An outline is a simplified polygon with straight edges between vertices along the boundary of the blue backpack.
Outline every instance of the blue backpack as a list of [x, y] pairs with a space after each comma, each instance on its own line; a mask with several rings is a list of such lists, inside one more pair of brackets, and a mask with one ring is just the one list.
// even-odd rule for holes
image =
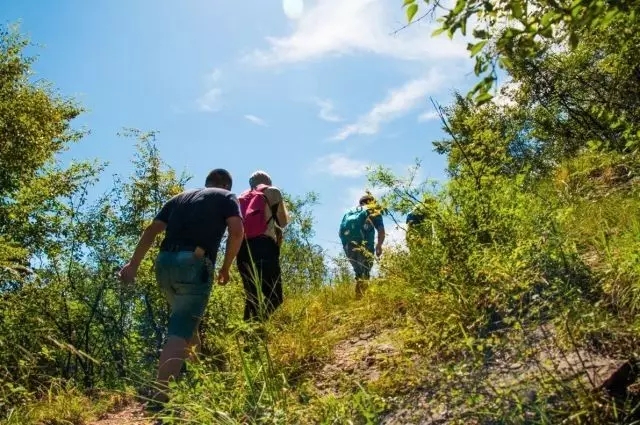
[[341, 241], [344, 246], [351, 242], [351, 243], [360, 244], [365, 240], [365, 230], [368, 226], [367, 220], [369, 219], [369, 212], [365, 207], [359, 206], [348, 210], [344, 215], [340, 227], [339, 234]]

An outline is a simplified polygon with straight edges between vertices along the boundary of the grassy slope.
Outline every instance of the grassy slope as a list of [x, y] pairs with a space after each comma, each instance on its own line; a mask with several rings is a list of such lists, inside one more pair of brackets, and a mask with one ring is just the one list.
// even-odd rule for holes
[[[591, 363], [604, 368], [604, 375], [611, 362], [605, 356], [595, 356], [571, 349], [560, 351], [561, 344], [549, 328], [541, 328], [531, 339], [529, 333], [511, 330], [501, 346], [501, 352], [485, 362], [471, 349], [459, 358], [451, 349], [449, 359], [433, 348], [442, 335], [422, 319], [439, 308], [440, 296], [422, 293], [411, 286], [389, 281], [380, 280], [373, 282], [365, 299], [356, 302], [351, 284], [343, 284], [308, 295], [292, 297], [274, 319], [268, 333], [268, 359], [264, 345], [256, 343], [246, 352], [227, 334], [228, 366], [220, 371], [208, 363], [191, 370], [192, 382], [183, 381], [174, 400], [179, 422], [210, 424], [219, 423], [395, 423], [455, 423], [456, 417], [463, 423], [485, 422], [490, 419], [504, 423], [519, 423], [526, 417], [544, 423], [548, 408], [548, 395], [571, 388], [583, 409], [590, 406], [582, 386], [557, 378], [577, 373]], [[119, 409], [129, 397], [109, 396], [98, 404], [71, 390], [64, 391], [41, 404], [26, 417], [18, 418], [12, 423], [70, 423], [82, 424], [108, 409]], [[527, 373], [522, 386], [516, 382]], [[60, 422], [48, 421], [57, 416]]]

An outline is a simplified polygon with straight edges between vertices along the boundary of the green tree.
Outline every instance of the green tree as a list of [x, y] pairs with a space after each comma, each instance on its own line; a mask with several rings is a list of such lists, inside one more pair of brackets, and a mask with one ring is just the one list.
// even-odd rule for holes
[[[536, 57], [547, 50], [550, 45], [563, 45], [573, 50], [586, 34], [606, 28], [615, 19], [626, 15], [636, 20], [639, 2], [635, 0], [627, 0], [612, 2], [597, 0], [555, 1], [551, 2], [545, 1], [511, 0], [499, 3], [481, 0], [456, 0], [454, 7], [447, 10], [438, 0], [423, 0], [427, 9], [422, 16], [433, 14], [445, 8], [443, 16], [439, 18], [440, 25], [433, 35], [445, 33], [451, 38], [458, 32], [465, 36], [470, 32], [474, 41], [467, 46], [470, 55], [476, 59], [475, 74], [483, 78], [469, 94], [476, 94], [475, 101], [483, 103], [491, 99], [489, 91], [497, 79], [497, 67], [508, 68], [514, 56]], [[404, 0], [408, 22], [415, 20], [420, 10], [420, 0]], [[634, 40], [623, 42], [630, 47]], [[472, 30], [468, 32], [469, 25], [473, 25]]]
[[92, 177], [98, 170], [97, 166], [86, 163], [75, 164], [65, 169], [57, 165], [55, 155], [65, 150], [69, 145], [82, 137], [84, 132], [72, 129], [70, 122], [83, 111], [72, 100], [58, 96], [50, 85], [42, 81], [34, 82], [29, 79], [34, 58], [25, 56], [24, 51], [29, 44], [14, 28], [0, 28], [0, 235], [0, 264], [28, 266], [29, 254], [40, 253], [56, 232], [56, 210], [64, 207], [60, 200], [71, 195], [84, 185], [86, 179]]
[[315, 234], [313, 227], [313, 217], [311, 209], [317, 203], [318, 197], [316, 193], [311, 192], [302, 197], [295, 197], [285, 194], [285, 201], [287, 205], [290, 217], [290, 223], [284, 231], [284, 240], [281, 250], [281, 259], [283, 283], [288, 291], [308, 291], [321, 285], [327, 277], [327, 270], [324, 260], [324, 250], [319, 246], [310, 241]]

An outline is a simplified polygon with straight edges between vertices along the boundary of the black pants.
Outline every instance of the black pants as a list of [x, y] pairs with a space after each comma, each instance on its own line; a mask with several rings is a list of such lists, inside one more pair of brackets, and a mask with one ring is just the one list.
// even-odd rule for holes
[[251, 321], [256, 320], [262, 321], [267, 319], [283, 302], [280, 261], [280, 248], [273, 238], [265, 236], [244, 240], [237, 257], [237, 264], [243, 283], [245, 295], [244, 321]]

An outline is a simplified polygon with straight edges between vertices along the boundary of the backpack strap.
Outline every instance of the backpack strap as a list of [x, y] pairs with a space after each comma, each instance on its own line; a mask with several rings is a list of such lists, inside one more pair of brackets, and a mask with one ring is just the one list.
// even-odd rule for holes
[[273, 205], [270, 205], [268, 197], [264, 194], [264, 190], [270, 187], [269, 185], [261, 184], [254, 189], [262, 193], [262, 194], [265, 198], [265, 202], [267, 206], [270, 210], [271, 212], [271, 216], [267, 222], [267, 224], [272, 220], [274, 220], [277, 225], [280, 226], [280, 225], [279, 221], [277, 217], [277, 213], [278, 207], [279, 207], [281, 202], [278, 202]]

